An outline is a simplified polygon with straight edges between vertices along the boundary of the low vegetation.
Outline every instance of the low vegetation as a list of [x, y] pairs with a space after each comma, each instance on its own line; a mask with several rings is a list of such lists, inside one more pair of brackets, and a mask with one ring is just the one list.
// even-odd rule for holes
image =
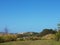
[[16, 41], [3, 43], [0, 43], [0, 45], [60, 45], [60, 40], [59, 42], [52, 40], [39, 40], [33, 41], [29, 40], [31, 41]]
[[[8, 34], [10, 33], [6, 34], [0, 34], [0, 45], [57, 45], [57, 44], [59, 45], [59, 42], [58, 42], [60, 39], [60, 31], [58, 31], [51, 29], [44, 29], [43, 31], [39, 33], [37, 32], [26, 32], [22, 34]], [[56, 44], [54, 43], [58, 43]], [[52, 44], [52, 42], [53, 42], [53, 43]]]

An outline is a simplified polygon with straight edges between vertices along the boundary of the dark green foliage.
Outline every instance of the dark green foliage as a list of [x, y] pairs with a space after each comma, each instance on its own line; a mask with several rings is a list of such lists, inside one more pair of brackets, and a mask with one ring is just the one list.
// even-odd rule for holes
[[0, 43], [4, 42], [3, 36], [0, 36]]
[[54, 34], [58, 31], [56, 31], [52, 29], [44, 29], [40, 34], [40, 36], [44, 36], [48, 34]]
[[60, 30], [56, 33], [56, 37], [55, 40], [58, 41], [60, 40]]
[[17, 34], [17, 38], [22, 38], [30, 35], [26, 34]]
[[27, 37], [34, 36], [38, 36], [40, 34], [36, 32], [27, 32], [22, 34], [17, 34], [17, 37], [20, 38]]

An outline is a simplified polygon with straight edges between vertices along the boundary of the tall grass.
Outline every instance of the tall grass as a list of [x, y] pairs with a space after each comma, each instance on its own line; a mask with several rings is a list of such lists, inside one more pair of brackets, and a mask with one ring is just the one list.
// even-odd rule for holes
[[0, 43], [0, 45], [60, 45], [60, 40], [59, 42], [52, 40], [37, 40], [35, 41], [16, 41], [12, 42]]

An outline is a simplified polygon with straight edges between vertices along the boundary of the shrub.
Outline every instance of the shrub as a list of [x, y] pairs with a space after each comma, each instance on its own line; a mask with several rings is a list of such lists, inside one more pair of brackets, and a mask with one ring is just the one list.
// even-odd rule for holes
[[4, 41], [3, 36], [0, 36], [0, 43], [3, 43]]
[[10, 41], [16, 41], [17, 40], [17, 36], [15, 35], [11, 35], [10, 39], [12, 40]]
[[25, 41], [24, 38], [20, 38], [20, 41]]
[[48, 40], [55, 39], [55, 35], [53, 34], [48, 34], [44, 36], [40, 39], [44, 39], [43, 40], [45, 39]]
[[0, 36], [0, 42], [7, 42], [12, 41], [16, 41], [17, 37], [16, 35], [12, 35], [8, 34], [9, 35], [4, 35]]
[[56, 35], [55, 40], [58, 41], [60, 40], [60, 32], [57, 32]]

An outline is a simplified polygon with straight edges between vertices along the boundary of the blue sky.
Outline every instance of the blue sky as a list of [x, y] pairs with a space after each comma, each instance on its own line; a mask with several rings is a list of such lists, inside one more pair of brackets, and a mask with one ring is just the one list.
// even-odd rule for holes
[[57, 24], [60, 20], [60, 1], [58, 0], [0, 0], [0, 31], [4, 31], [4, 28], [7, 27], [10, 33], [11, 32], [15, 33], [18, 32], [25, 32], [32, 31], [39, 32], [43, 30], [45, 28], [53, 28], [53, 29], [57, 28]]

